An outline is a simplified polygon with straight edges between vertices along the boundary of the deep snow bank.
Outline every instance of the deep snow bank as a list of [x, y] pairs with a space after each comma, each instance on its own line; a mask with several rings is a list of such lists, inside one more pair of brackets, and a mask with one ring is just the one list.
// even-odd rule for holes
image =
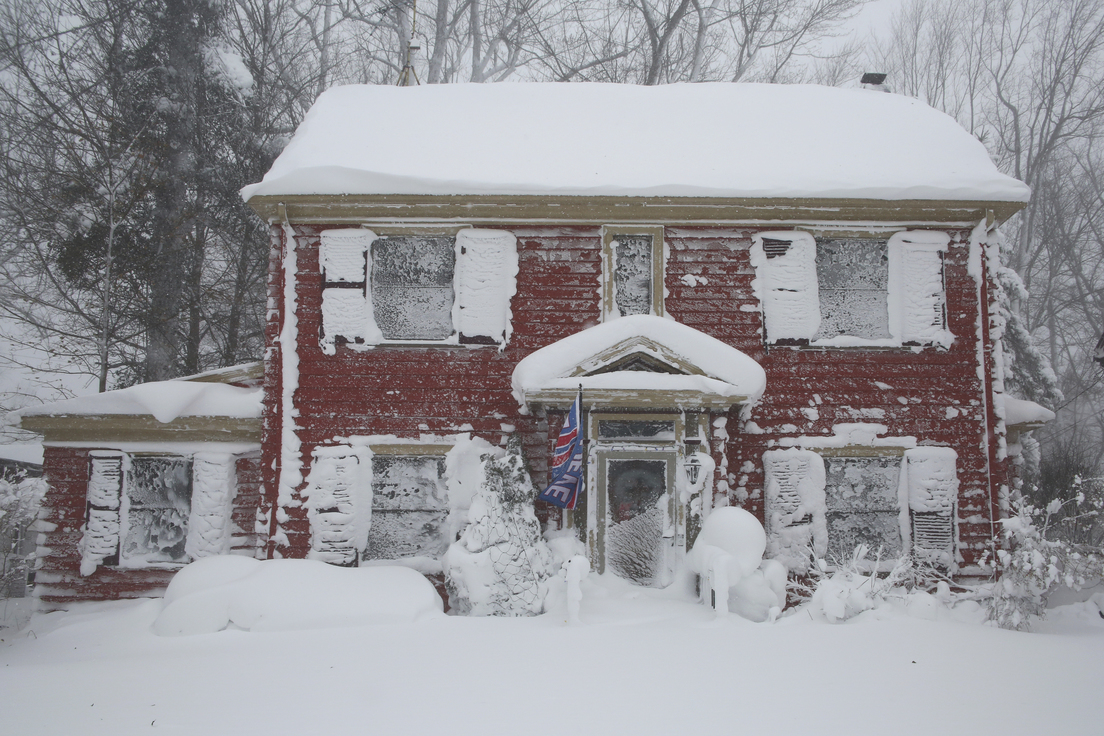
[[444, 616], [442, 600], [430, 582], [417, 571], [397, 566], [378, 566], [359, 568], [342, 568], [311, 560], [258, 560], [234, 556], [216, 556], [202, 559], [188, 565], [175, 575], [166, 592], [164, 608], [153, 624], [153, 632], [163, 636], [204, 634], [234, 628], [252, 631], [286, 631], [415, 621], [434, 616]]

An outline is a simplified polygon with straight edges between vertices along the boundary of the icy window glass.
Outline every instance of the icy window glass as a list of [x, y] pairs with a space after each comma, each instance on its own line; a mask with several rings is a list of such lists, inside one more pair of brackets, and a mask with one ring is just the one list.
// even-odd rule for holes
[[644, 585], [651, 585], [657, 581], [663, 560], [662, 544], [666, 515], [661, 505], [666, 498], [667, 484], [667, 462], [663, 460], [622, 460], [610, 459], [607, 465], [607, 483], [609, 502], [606, 554], [609, 567], [620, 576]]
[[900, 555], [902, 548], [900, 517], [899, 485], [901, 461], [895, 457], [825, 457], [828, 543], [828, 559], [834, 561], [847, 560], [858, 544], [865, 544], [874, 555], [880, 549], [882, 559]]
[[185, 458], [132, 458], [126, 481], [126, 492], [128, 501], [127, 530], [122, 549], [123, 558], [130, 561], [159, 562], [174, 562], [187, 560], [185, 547], [192, 492], [191, 461]]
[[375, 320], [385, 339], [394, 340], [444, 340], [453, 334], [452, 313], [454, 299], [455, 239], [450, 237], [406, 236], [377, 239], [372, 246], [372, 301]]
[[598, 420], [598, 436], [605, 439], [633, 439], [673, 441], [675, 437], [674, 421], [652, 420]]
[[616, 306], [621, 316], [652, 313], [653, 235], [615, 235], [611, 243], [615, 265], [614, 281]]
[[372, 518], [365, 559], [394, 559], [417, 556], [438, 557], [452, 540], [443, 539], [443, 533], [448, 512], [446, 491], [442, 479], [444, 475], [444, 458], [436, 456], [398, 456], [378, 455], [372, 458]]
[[813, 339], [822, 339], [845, 335], [870, 339], [889, 338], [888, 292], [889, 266], [886, 240], [860, 239], [836, 239], [816, 238], [816, 263], [820, 308], [820, 327]]

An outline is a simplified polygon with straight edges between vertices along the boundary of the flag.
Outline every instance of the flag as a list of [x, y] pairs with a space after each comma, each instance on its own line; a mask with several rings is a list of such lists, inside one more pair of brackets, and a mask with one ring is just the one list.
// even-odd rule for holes
[[565, 509], [575, 509], [582, 482], [584, 434], [581, 421], [581, 390], [566, 417], [554, 451], [550, 470], [552, 478], [550, 485], [540, 494], [539, 499]]

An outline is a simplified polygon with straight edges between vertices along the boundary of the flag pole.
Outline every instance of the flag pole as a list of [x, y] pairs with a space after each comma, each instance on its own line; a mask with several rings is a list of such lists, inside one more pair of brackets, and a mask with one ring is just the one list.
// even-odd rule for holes
[[[582, 392], [582, 383], [580, 382], [578, 390], [579, 415], [578, 419], [582, 443], [582, 460], [581, 487], [577, 493], [584, 494], [588, 493], [588, 467], [589, 461], [588, 444], [589, 440], [583, 415]], [[584, 533], [585, 535], [586, 520], [584, 520]], [[589, 515], [589, 503], [587, 507]]]

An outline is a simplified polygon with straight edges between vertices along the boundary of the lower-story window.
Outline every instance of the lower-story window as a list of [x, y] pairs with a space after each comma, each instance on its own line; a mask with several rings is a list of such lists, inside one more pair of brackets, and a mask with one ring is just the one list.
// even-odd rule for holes
[[445, 446], [427, 448], [424, 454], [416, 454], [420, 446], [372, 446], [343, 444], [316, 448], [305, 494], [311, 525], [311, 557], [335, 564], [354, 566], [364, 561], [421, 557], [438, 558], [451, 542], [446, 532], [449, 511], [445, 475]]
[[89, 477], [83, 535], [80, 543], [82, 575], [91, 575], [99, 565], [135, 568], [152, 567], [177, 567], [199, 557], [228, 553], [235, 528], [230, 519], [233, 501], [236, 491], [235, 456], [222, 452], [204, 452], [193, 455], [134, 455], [114, 450], [94, 450], [89, 452]]
[[377, 455], [372, 458], [372, 522], [364, 555], [365, 559], [395, 559], [413, 557], [437, 557], [445, 551], [450, 540], [445, 539], [443, 533], [448, 514], [447, 493], [444, 484], [444, 456]]
[[899, 483], [902, 461], [901, 457], [824, 457], [825, 471], [826, 518], [828, 541], [828, 560], [846, 560], [860, 544], [882, 558], [898, 557], [902, 551], [901, 506], [899, 495]]
[[804, 573], [814, 558], [823, 558], [831, 565], [848, 560], [861, 545], [881, 561], [895, 559], [907, 550], [920, 562], [951, 569], [955, 562], [955, 511], [958, 488], [955, 450], [942, 447], [926, 447], [903, 450], [901, 455], [820, 454], [806, 449], [769, 450], [764, 454], [766, 517], [769, 556], [783, 561], [792, 572]]

